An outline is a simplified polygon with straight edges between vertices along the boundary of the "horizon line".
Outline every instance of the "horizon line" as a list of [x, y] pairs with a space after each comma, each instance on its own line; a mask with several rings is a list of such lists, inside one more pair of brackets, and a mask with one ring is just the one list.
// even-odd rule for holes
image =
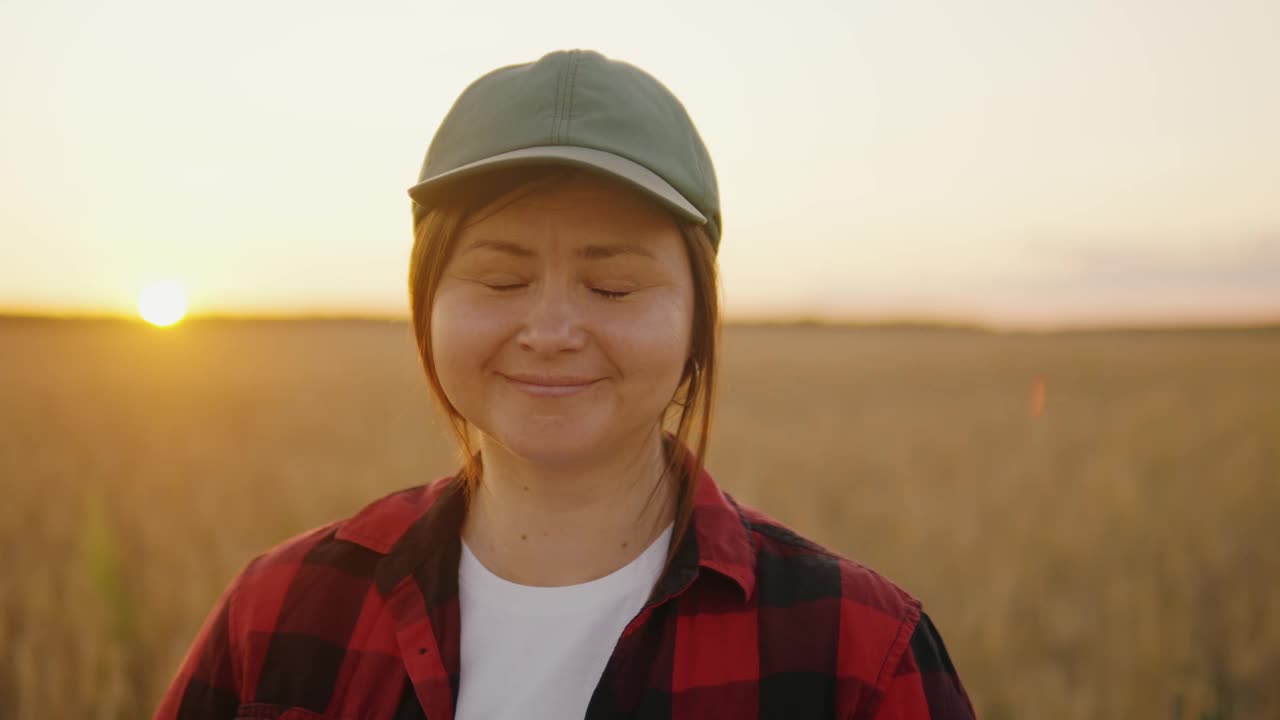
[[[961, 331], [989, 333], [1055, 333], [1110, 332], [1265, 331], [1280, 330], [1280, 315], [1269, 318], [1226, 318], [1211, 320], [1196, 318], [1157, 320], [1116, 319], [1111, 321], [997, 322], [935, 314], [888, 313], [877, 315], [795, 313], [791, 314], [736, 314], [721, 317], [723, 326], [825, 327], [859, 329]], [[189, 323], [216, 322], [356, 322], [409, 323], [409, 314], [351, 311], [243, 311], [188, 314], [173, 326], [157, 329], [173, 329]], [[135, 324], [145, 326], [150, 324], [135, 314], [106, 311], [70, 311], [11, 309], [0, 308], [0, 321], [102, 321]]]

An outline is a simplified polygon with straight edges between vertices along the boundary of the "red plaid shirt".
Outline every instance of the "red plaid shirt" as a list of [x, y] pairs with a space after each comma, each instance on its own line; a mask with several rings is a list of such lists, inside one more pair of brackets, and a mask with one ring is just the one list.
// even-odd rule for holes
[[[737, 503], [704, 474], [696, 492], [692, 526], [643, 608], [624, 630], [589, 702], [587, 720], [625, 718], [946, 719], [974, 718], [974, 712], [940, 637], [918, 601], [882, 577], [803, 538], [762, 513]], [[297, 720], [445, 720], [453, 717], [459, 683], [459, 611], [457, 578], [464, 500], [458, 480], [449, 477], [379, 499], [351, 518], [302, 534], [251, 560], [227, 588], [201, 630], [154, 716], [159, 720], [258, 718]]]

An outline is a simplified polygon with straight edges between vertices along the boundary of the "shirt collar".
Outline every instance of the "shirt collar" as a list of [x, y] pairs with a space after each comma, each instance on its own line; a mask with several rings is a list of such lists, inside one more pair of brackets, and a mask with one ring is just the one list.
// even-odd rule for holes
[[[465, 515], [466, 499], [460, 475], [453, 475], [385, 497], [356, 514], [339, 528], [336, 538], [352, 542], [384, 555], [376, 571], [377, 586], [384, 595], [425, 563], [442, 573], [434, 595], [448, 596], [456, 592], [456, 563], [460, 553], [459, 535]], [[683, 590], [703, 567], [731, 580], [740, 588], [744, 602], [750, 599], [755, 585], [755, 554], [751, 531], [735, 500], [720, 489], [707, 471], [702, 471], [694, 493], [691, 526], [654, 589], [652, 598], [660, 600]]]

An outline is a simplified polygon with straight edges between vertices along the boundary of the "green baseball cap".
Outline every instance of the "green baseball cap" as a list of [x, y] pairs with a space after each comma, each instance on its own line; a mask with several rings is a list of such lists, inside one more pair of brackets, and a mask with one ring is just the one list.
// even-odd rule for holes
[[457, 98], [432, 139], [416, 184], [407, 193], [422, 209], [459, 180], [500, 168], [539, 165], [564, 165], [580, 167], [619, 179], [652, 198], [680, 218], [702, 224], [718, 250], [721, 222], [717, 182], [709, 153], [682, 104], [660, 81], [638, 68], [587, 49], [551, 52], [535, 62], [502, 67], [475, 80]]

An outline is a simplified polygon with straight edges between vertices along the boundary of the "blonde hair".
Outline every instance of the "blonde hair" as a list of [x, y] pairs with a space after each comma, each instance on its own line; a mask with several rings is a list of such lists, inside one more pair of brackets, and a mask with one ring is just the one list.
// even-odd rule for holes
[[[436, 371], [431, 350], [431, 311], [435, 293], [468, 216], [502, 197], [516, 197], [565, 179], [576, 170], [562, 167], [531, 167], [494, 171], [461, 184], [427, 208], [414, 203], [413, 242], [409, 271], [409, 292], [413, 328], [420, 357], [435, 401], [445, 416], [459, 448], [463, 463], [461, 474], [467, 499], [471, 497], [482, 475], [482, 458], [472, 445], [468, 422], [446, 397]], [[691, 525], [694, 498], [704, 466], [711, 421], [720, 334], [718, 273], [715, 250], [703, 226], [677, 220], [690, 264], [694, 301], [690, 354], [673, 400], [660, 419], [664, 429], [674, 420], [674, 442], [668, 447], [666, 473], [679, 481], [673, 532], [667, 560], [671, 560]], [[695, 426], [697, 431], [696, 447], [689, 445]]]

